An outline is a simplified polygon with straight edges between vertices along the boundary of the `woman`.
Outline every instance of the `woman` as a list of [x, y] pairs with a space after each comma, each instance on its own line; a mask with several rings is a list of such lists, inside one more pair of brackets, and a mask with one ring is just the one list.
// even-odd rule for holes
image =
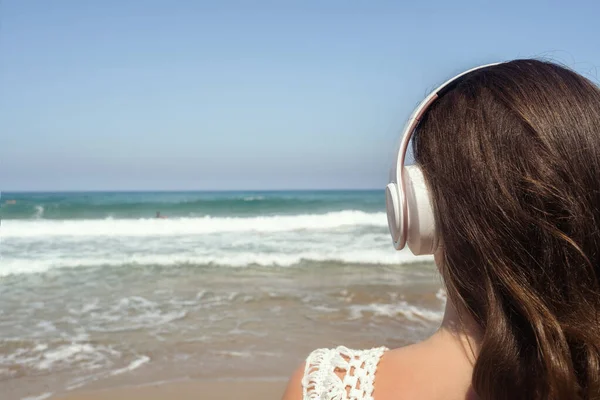
[[[320, 399], [430, 400], [487, 399], [600, 399], [600, 90], [586, 78], [555, 64], [534, 60], [518, 60], [476, 69], [450, 81], [422, 106], [406, 136], [413, 135], [415, 160], [424, 178], [426, 201], [410, 193], [410, 177], [405, 190], [410, 201], [430, 202], [435, 240], [428, 240], [449, 295], [444, 318], [439, 330], [424, 342], [393, 350], [383, 348], [360, 351], [343, 348], [315, 350], [292, 377], [283, 400]], [[413, 232], [392, 213], [389, 221], [408, 231], [409, 246]], [[404, 239], [392, 228], [395, 244], [401, 249]], [[399, 171], [404, 171], [402, 150], [399, 159]], [[388, 202], [402, 201], [388, 193]], [[411, 220], [411, 203], [404, 211]]]

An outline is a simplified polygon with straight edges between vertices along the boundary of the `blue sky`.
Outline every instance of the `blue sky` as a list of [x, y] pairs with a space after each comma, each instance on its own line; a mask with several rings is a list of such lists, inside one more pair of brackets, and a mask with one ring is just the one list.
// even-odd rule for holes
[[0, 2], [0, 190], [63, 190], [380, 188], [385, 185], [399, 133], [409, 113], [427, 92], [455, 73], [477, 64], [526, 57], [546, 57], [561, 62], [598, 82], [600, 63], [600, 29], [597, 22], [600, 2], [528, 1], [429, 1], [425, 2], [328, 0], [280, 1], [188, 1], [120, 0], [86, 1], [4, 0]]

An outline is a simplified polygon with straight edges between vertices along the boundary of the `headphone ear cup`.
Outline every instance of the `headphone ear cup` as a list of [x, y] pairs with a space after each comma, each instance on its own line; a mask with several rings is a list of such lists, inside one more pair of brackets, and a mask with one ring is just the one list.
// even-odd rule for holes
[[397, 250], [401, 250], [406, 245], [406, 234], [404, 231], [404, 225], [405, 217], [403, 211], [401, 194], [397, 184], [392, 182], [386, 186], [386, 205], [388, 225], [390, 233], [392, 237], [394, 246]]
[[404, 166], [402, 178], [404, 181], [405, 194], [407, 199], [407, 229], [406, 240], [410, 249], [414, 255], [427, 255], [432, 254], [436, 251], [438, 244], [438, 240], [430, 194], [425, 182], [422, 170], [416, 165]]

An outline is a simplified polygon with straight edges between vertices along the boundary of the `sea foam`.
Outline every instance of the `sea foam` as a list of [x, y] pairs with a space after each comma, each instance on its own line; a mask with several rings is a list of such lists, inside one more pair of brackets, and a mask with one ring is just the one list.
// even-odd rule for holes
[[322, 214], [314, 214], [244, 217], [214, 217], [163, 219], [114, 219], [92, 220], [7, 220], [2, 222], [1, 232], [2, 238], [29, 237], [90, 236], [157, 236], [194, 235], [233, 232], [278, 232], [298, 230], [323, 230], [356, 226], [370, 226], [383, 227], [387, 225], [385, 213], [369, 213], [353, 210], [346, 210]]
[[260, 266], [289, 267], [304, 263], [335, 262], [351, 264], [391, 265], [434, 261], [430, 256], [415, 257], [405, 251], [397, 253], [392, 251], [376, 250], [336, 250], [332, 248], [330, 252], [299, 252], [295, 254], [246, 252], [242, 253], [206, 255], [180, 254], [173, 254], [161, 255], [157, 254], [147, 255], [134, 255], [126, 256], [119, 254], [112, 256], [99, 257], [90, 255], [86, 258], [62, 257], [39, 259], [35, 260], [20, 258], [3, 261], [0, 271], [0, 277], [16, 274], [40, 273], [56, 268], [65, 268], [109, 266], [153, 265], [164, 266], [191, 265], [204, 266], [211, 265], [215, 266], [230, 267]]

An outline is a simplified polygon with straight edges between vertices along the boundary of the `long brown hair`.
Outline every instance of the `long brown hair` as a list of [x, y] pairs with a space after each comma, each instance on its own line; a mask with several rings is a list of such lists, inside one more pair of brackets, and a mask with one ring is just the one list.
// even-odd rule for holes
[[482, 399], [600, 399], [600, 90], [593, 83], [572, 71], [552, 63], [534, 60], [517, 60], [476, 71], [464, 77], [432, 106], [418, 128], [414, 140], [415, 161], [422, 167], [431, 192], [438, 229], [443, 241], [443, 261], [441, 269], [450, 299], [472, 317], [482, 330], [483, 336], [473, 375], [473, 388]]

